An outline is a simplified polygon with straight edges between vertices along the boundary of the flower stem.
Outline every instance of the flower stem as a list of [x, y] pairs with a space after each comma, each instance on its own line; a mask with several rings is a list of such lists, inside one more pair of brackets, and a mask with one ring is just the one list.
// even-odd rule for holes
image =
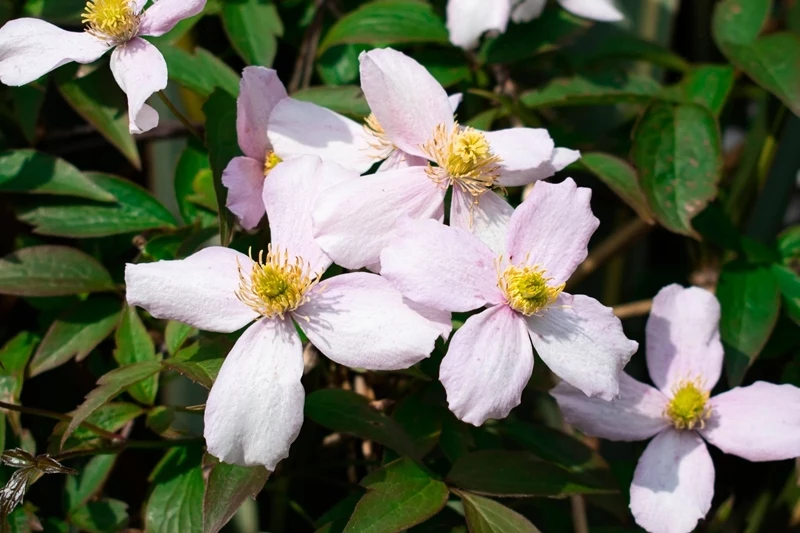
[[614, 314], [621, 320], [647, 315], [650, 312], [653, 302], [651, 298], [646, 300], [642, 300], [619, 305], [613, 307]]
[[[25, 407], [20, 405], [13, 404], [0, 401], [0, 408], [18, 412], [62, 421], [69, 422], [73, 419], [68, 415], [38, 408]], [[83, 422], [79, 425], [85, 428], [100, 436], [113, 441], [124, 441], [123, 437], [117, 434], [105, 430], [93, 424], [87, 422]]]
[[64, 452], [52, 458], [60, 462], [65, 460], [92, 455], [102, 455], [119, 454], [128, 449], [163, 449], [198, 443], [202, 441], [201, 437], [156, 441], [146, 441], [128, 440], [115, 445], [90, 449], [83, 449]]
[[179, 121], [180, 121], [189, 132], [202, 142], [204, 142], [203, 138], [195, 127], [191, 122], [171, 101], [163, 90], [157, 93], [159, 97], [162, 101]]

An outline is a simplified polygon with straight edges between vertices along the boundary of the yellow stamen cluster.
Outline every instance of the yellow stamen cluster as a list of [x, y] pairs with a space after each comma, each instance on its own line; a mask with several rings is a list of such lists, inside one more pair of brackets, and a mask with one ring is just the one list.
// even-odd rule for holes
[[670, 419], [675, 428], [680, 430], [687, 429], [691, 430], [696, 427], [703, 428], [706, 420], [711, 416], [711, 408], [708, 404], [709, 392], [704, 389], [699, 381], [683, 380], [672, 389], [673, 395], [663, 414]]
[[500, 259], [498, 265], [498, 285], [503, 292], [510, 307], [526, 316], [535, 315], [555, 302], [565, 287], [563, 283], [559, 285], [550, 285], [552, 278], [545, 277], [545, 270], [537, 266], [522, 266], [508, 265], [502, 273], [499, 272]]
[[88, 0], [81, 20], [86, 26], [88, 32], [99, 38], [109, 40], [117, 44], [122, 44], [134, 38], [138, 33], [140, 21], [140, 17], [135, 11], [135, 7], [131, 0]]
[[373, 155], [377, 159], [384, 159], [390, 155], [396, 148], [393, 143], [389, 140], [383, 128], [378, 121], [374, 114], [371, 113], [365, 120], [364, 129], [367, 134], [369, 139], [368, 143], [371, 148], [375, 151]]
[[291, 260], [287, 252], [273, 251], [270, 245], [266, 255], [261, 251], [249, 275], [245, 275], [240, 264], [239, 269], [240, 286], [236, 294], [238, 299], [263, 316], [268, 317], [278, 316], [283, 318], [284, 314], [295, 310], [308, 300], [307, 293], [319, 280], [302, 258], [297, 257]]
[[266, 155], [263, 172], [265, 177], [269, 174], [270, 171], [283, 161], [273, 150], [269, 150]]

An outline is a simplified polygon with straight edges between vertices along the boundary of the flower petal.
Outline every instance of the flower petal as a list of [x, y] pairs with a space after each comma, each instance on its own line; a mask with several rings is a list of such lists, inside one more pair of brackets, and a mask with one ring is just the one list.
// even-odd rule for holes
[[256, 160], [265, 161], [268, 152], [273, 149], [267, 137], [267, 131], [271, 112], [279, 102], [287, 97], [286, 91], [275, 70], [262, 67], [251, 66], [244, 68], [240, 85], [240, 92], [237, 101], [237, 127], [238, 143], [243, 153]]
[[613, 400], [619, 393], [619, 381], [624, 367], [638, 348], [638, 343], [630, 340], [624, 334], [620, 320], [614, 315], [612, 309], [604, 306], [594, 299], [583, 295], [570, 296], [562, 293], [558, 301], [539, 314], [527, 318], [528, 327], [533, 344], [541, 358], [555, 374], [590, 397], [599, 397], [604, 400]]
[[166, 88], [168, 77], [166, 61], [158, 49], [147, 41], [136, 37], [124, 46], [118, 46], [111, 55], [110, 67], [117, 83], [128, 96], [129, 122], [130, 132], [136, 134], [145, 132], [158, 125], [157, 114], [154, 122], [152, 108], [145, 110], [145, 101], [153, 94]]
[[337, 264], [349, 269], [356, 269], [379, 262], [381, 251], [387, 243], [399, 217], [406, 216], [415, 219], [433, 218], [443, 220], [443, 201], [445, 192], [429, 179], [423, 167], [411, 167], [364, 177], [327, 189], [320, 195], [313, 212], [314, 234], [319, 245]]
[[289, 98], [285, 98], [276, 105], [270, 116], [267, 134], [276, 154], [284, 160], [302, 155], [315, 155], [326, 161], [337, 163], [360, 174], [368, 170], [376, 161], [371, 155], [367, 135], [361, 125], [345, 117], [318, 105]]
[[204, 433], [209, 453], [224, 462], [244, 466], [263, 465], [272, 472], [280, 460], [288, 456], [290, 447], [300, 431], [303, 421], [304, 390], [300, 382], [303, 372], [302, 344], [290, 319], [265, 319], [258, 321], [244, 332], [226, 358], [208, 397], [204, 417]]
[[143, 14], [141, 20], [139, 30], [139, 35], [146, 35], [156, 37], [163, 35], [172, 29], [180, 21], [198, 14], [202, 12], [206, 4], [206, 0], [156, 0]]
[[449, 408], [459, 419], [477, 426], [489, 418], [502, 419], [521, 402], [522, 392], [530, 378], [534, 362], [530, 341], [527, 337], [525, 324], [518, 314], [505, 305], [497, 305], [467, 319], [463, 326], [454, 334], [440, 368], [440, 379], [446, 390]]
[[558, 0], [563, 8], [578, 16], [599, 21], [619, 21], [624, 19], [624, 15], [614, 4], [613, 0]]
[[711, 398], [712, 413], [704, 428], [700, 432], [708, 441], [726, 453], [737, 455], [751, 461], [773, 461], [800, 457], [800, 389], [787, 384], [779, 385], [759, 381], [747, 387], [738, 387], [717, 396]]
[[450, 214], [450, 226], [459, 227], [473, 234], [488, 246], [497, 257], [505, 253], [505, 243], [510, 219], [514, 209], [508, 202], [493, 191], [488, 191], [481, 195], [476, 204], [474, 197], [463, 191], [458, 187], [453, 187]]
[[491, 149], [494, 154], [500, 157], [502, 172], [498, 184], [505, 186], [516, 186], [525, 185], [534, 181], [552, 176], [556, 172], [551, 162], [555, 148], [554, 143], [546, 129], [520, 128], [507, 129], [483, 133], [490, 144]]
[[460, 105], [463, 99], [463, 93], [454, 93], [456, 94], [448, 95], [448, 99], [452, 109], [452, 112], [455, 113]]
[[542, 13], [546, 4], [546, 0], [521, 0], [514, 8], [511, 15], [512, 21], [516, 23], [525, 23], [539, 17]]
[[424, 166], [428, 164], [428, 160], [423, 158], [406, 153], [398, 149], [394, 149], [378, 168], [378, 172], [400, 169], [415, 166]]
[[399, 221], [397, 227], [381, 254], [381, 275], [391, 282], [397, 289], [410, 299], [434, 308], [448, 311], [465, 312], [482, 307], [488, 303], [496, 304], [503, 302], [503, 296], [497, 286], [497, 275], [491, 250], [474, 236], [459, 228], [446, 226], [435, 220], [416, 220], [404, 219]]
[[390, 141], [403, 151], [421, 157], [426, 157], [420, 147], [431, 138], [437, 125], [443, 124], [448, 127], [453, 124], [453, 110], [445, 90], [441, 86], [421, 64], [406, 55], [392, 49], [388, 48], [362, 52], [360, 59], [361, 85], [371, 109]]
[[668, 400], [659, 390], [635, 380], [622, 371], [620, 375], [620, 396], [612, 401], [606, 401], [599, 398], [590, 398], [578, 389], [562, 381], [549, 392], [555, 398], [567, 422], [587, 435], [611, 440], [632, 441], [645, 440], [655, 435], [669, 426], [669, 422], [664, 418], [663, 413]]
[[713, 294], [699, 287], [684, 288], [674, 284], [661, 289], [653, 301], [653, 306], [647, 324], [647, 362], [652, 382], [664, 393], [670, 395], [672, 387], [682, 380], [702, 379], [705, 390], [712, 390], [721, 375], [724, 353], [719, 331], [720, 305]]
[[228, 333], [238, 330], [258, 317], [257, 313], [241, 302], [235, 294], [239, 287], [239, 265], [244, 275], [248, 276], [253, 264], [250, 258], [231, 249], [220, 247], [210, 247], [199, 251], [185, 259], [126, 265], [125, 276], [128, 304], [145, 308], [154, 318], [178, 320], [203, 330]]
[[309, 302], [302, 306], [294, 313], [299, 325], [312, 343], [325, 355], [337, 363], [354, 368], [364, 368], [372, 370], [394, 370], [407, 368], [429, 356], [433, 349], [435, 341], [442, 333], [441, 328], [415, 312], [405, 303], [402, 295], [390, 285], [388, 281], [375, 274], [358, 272], [336, 276], [324, 281], [313, 290]]
[[477, 47], [481, 36], [486, 31], [495, 30], [501, 33], [505, 32], [510, 14], [511, 2], [504, 0], [500, 1], [472, 0], [449, 0], [447, 4], [447, 26], [452, 44], [465, 49], [471, 49]]
[[430, 322], [432, 326], [439, 330], [441, 338], [446, 342], [453, 328], [451, 313], [420, 304], [404, 297], [403, 301], [407, 306]]
[[588, 242], [600, 223], [593, 215], [590, 206], [591, 190], [587, 188], [578, 188], [573, 179], [569, 178], [560, 184], [538, 182], [527, 199], [516, 209], [510, 220], [506, 248], [510, 261], [515, 264], [520, 263], [530, 254], [530, 263], [544, 268], [554, 284], [566, 282], [577, 267], [588, 256]]
[[700, 519], [704, 518], [710, 509], [714, 491], [714, 466], [707, 449], [701, 438], [693, 431], [678, 431], [669, 429], [659, 434], [649, 443], [637, 465], [630, 491], [630, 507], [637, 524], [651, 533], [691, 533]]
[[226, 205], [230, 211], [236, 215], [245, 230], [250, 230], [256, 227], [264, 215], [265, 211], [262, 195], [265, 180], [264, 173], [264, 163], [249, 157], [237, 157], [232, 159], [223, 172], [222, 183], [228, 190]]
[[0, 30], [0, 83], [11, 86], [19, 86], [32, 82], [49, 72], [69, 62], [90, 63], [102, 56], [113, 45], [84, 32], [68, 32], [39, 19], [23, 18], [7, 22]]

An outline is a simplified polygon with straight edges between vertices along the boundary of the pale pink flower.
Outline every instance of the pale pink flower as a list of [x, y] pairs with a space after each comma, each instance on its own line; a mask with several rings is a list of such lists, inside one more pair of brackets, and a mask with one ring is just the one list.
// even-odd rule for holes
[[433, 220], [401, 219], [393, 236], [381, 255], [381, 274], [407, 297], [424, 305], [450, 312], [467, 312], [487, 306], [486, 310], [470, 317], [453, 336], [440, 369], [440, 378], [446, 390], [449, 407], [462, 420], [480, 426], [487, 418], [503, 418], [520, 403], [521, 395], [532, 373], [534, 361], [531, 342], [541, 358], [553, 372], [588, 395], [610, 400], [617, 396], [621, 371], [639, 345], [626, 338], [619, 320], [610, 309], [589, 297], [564, 293], [564, 284], [587, 255], [587, 245], [598, 224], [590, 209], [591, 190], [577, 187], [571, 178], [560, 184], [536, 183], [530, 197], [515, 210], [508, 225], [502, 254], [497, 254], [475, 236], [461, 228], [445, 226]]
[[171, 30], [179, 21], [202, 12], [207, 0], [158, 0], [147, 10], [142, 12], [147, 0], [88, 0], [83, 17], [87, 29], [83, 32], [68, 32], [39, 19], [27, 18], [12, 20], [0, 28], [0, 82], [6, 85], [17, 86], [24, 85], [69, 62], [92, 63], [113, 47], [110, 66], [115, 79], [128, 98], [130, 132], [138, 134], [156, 127], [159, 119], [157, 112], [145, 103], [151, 95], [166, 88], [168, 79], [167, 64], [158, 49], [139, 36], [160, 36]]
[[[450, 41], [455, 45], [469, 50], [478, 46], [481, 35], [489, 30], [504, 33], [510, 20], [516, 23], [528, 22], [540, 16], [546, 4], [546, 0], [448, 0], [447, 9], [447, 25], [450, 35]], [[562, 7], [578, 16], [599, 21], [618, 21], [624, 18], [623, 14], [617, 9], [612, 0], [558, 0]]]
[[443, 219], [445, 193], [451, 184], [453, 190], [449, 224], [468, 229], [493, 247], [503, 235], [513, 208], [491, 189], [497, 186], [518, 186], [549, 177], [577, 159], [579, 152], [556, 147], [545, 129], [518, 128], [487, 132], [461, 127], [454, 121], [452, 104], [442, 86], [415, 60], [393, 49], [379, 49], [361, 54], [361, 85], [380, 131], [373, 127], [377, 139], [382, 139], [387, 145], [426, 162], [426, 166], [413, 166], [389, 171], [334, 187], [321, 196], [313, 215], [315, 236], [323, 249], [340, 265], [353, 269], [377, 264], [388, 235], [399, 217]]
[[720, 306], [713, 294], [701, 288], [671, 285], [662, 289], [655, 298], [647, 327], [647, 364], [655, 389], [622, 373], [620, 397], [612, 402], [599, 401], [586, 397], [569, 384], [561, 383], [551, 391], [569, 423], [587, 434], [611, 440], [634, 441], [655, 437], [648, 445], [638, 463], [631, 488], [630, 508], [638, 524], [651, 533], [689, 533], [709, 511], [714, 491], [714, 467], [704, 440], [729, 453], [751, 461], [783, 460], [800, 456], [800, 389], [792, 386], [758, 382], [746, 387], [739, 387], [710, 398], [709, 394], [720, 378], [724, 355], [719, 332]]
[[146, 308], [154, 317], [178, 320], [203, 330], [228, 333], [249, 325], [227, 356], [206, 403], [204, 433], [209, 452], [225, 462], [242, 465], [264, 465], [271, 471], [287, 453], [303, 422], [304, 391], [300, 381], [303, 371], [302, 343], [295, 329], [296, 324], [322, 353], [342, 365], [377, 370], [405, 369], [431, 354], [436, 337], [450, 333], [450, 315], [426, 310], [424, 319], [388, 282], [376, 274], [357, 272], [318, 280], [331, 262], [311, 238], [310, 206], [324, 184], [353, 178], [354, 174], [333, 163], [324, 163], [312, 155], [288, 160], [274, 169], [264, 187], [263, 196], [269, 218], [272, 243], [265, 257], [259, 256], [258, 261], [226, 247], [209, 247], [185, 259], [126, 266], [127, 299], [130, 304]]

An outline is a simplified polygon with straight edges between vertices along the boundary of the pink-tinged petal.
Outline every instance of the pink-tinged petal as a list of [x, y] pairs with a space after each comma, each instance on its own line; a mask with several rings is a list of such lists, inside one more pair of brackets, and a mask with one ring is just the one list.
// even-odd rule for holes
[[270, 114], [278, 103], [287, 97], [286, 91], [275, 70], [262, 67], [251, 66], [244, 68], [240, 85], [240, 92], [237, 101], [237, 127], [238, 143], [243, 153], [254, 159], [264, 161], [268, 153], [272, 148], [267, 136], [267, 132]]
[[367, 136], [362, 125], [332, 111], [312, 103], [296, 100], [292, 98], [285, 98], [276, 105], [269, 118], [268, 137], [276, 154], [284, 160], [303, 155], [316, 155], [324, 161], [337, 163], [360, 174], [368, 170], [376, 161], [372, 155]]
[[523, 0], [514, 7], [511, 16], [512, 21], [516, 23], [525, 23], [539, 17], [542, 13], [546, 4], [546, 0]]
[[363, 52], [360, 56], [361, 85], [371, 110], [384, 130], [388, 139], [405, 152], [421, 157], [426, 157], [420, 147], [431, 138], [437, 125], [444, 124], [449, 128], [453, 123], [453, 111], [446, 92], [422, 65], [406, 55], [388, 48]]
[[206, 4], [206, 0], [155, 0], [153, 4], [143, 13], [139, 29], [139, 34], [156, 37], [163, 35], [175, 27], [176, 24], [182, 20], [196, 15], [202, 12]]
[[414, 311], [429, 321], [431, 325], [439, 330], [441, 338], [445, 341], [448, 339], [453, 329], [451, 313], [430, 307], [413, 301], [404, 297], [404, 303]]
[[739, 456], [751, 461], [773, 461], [800, 457], [800, 389], [787, 384], [779, 385], [759, 381], [747, 387], [738, 387], [717, 396], [711, 398], [712, 414], [701, 433], [709, 442], [727, 453]]
[[556, 172], [552, 163], [555, 146], [546, 129], [520, 128], [512, 128], [490, 132], [484, 132], [485, 137], [489, 141], [492, 152], [501, 158], [501, 176], [497, 183], [504, 186], [519, 186], [552, 176]]
[[551, 162], [556, 172], [562, 170], [571, 164], [579, 160], [581, 157], [580, 151], [568, 149], [566, 148], [556, 147], [553, 154]]
[[649, 443], [637, 465], [630, 491], [630, 507], [637, 524], [651, 533], [689, 533], [693, 531], [698, 521], [706, 516], [710, 508], [714, 490], [714, 466], [705, 444], [695, 431], [678, 431], [669, 429], [659, 434]]
[[698, 287], [685, 288], [674, 284], [661, 289], [654, 299], [646, 330], [648, 368], [653, 383], [664, 393], [670, 395], [673, 387], [680, 381], [700, 379], [706, 390], [711, 390], [716, 384], [721, 374], [724, 352], [719, 333], [720, 305], [715, 296], [706, 290]]
[[375, 274], [357, 272], [338, 276], [322, 281], [309, 296], [310, 300], [294, 313], [296, 321], [312, 343], [325, 355], [337, 363], [350, 367], [374, 370], [394, 370], [407, 368], [429, 356], [433, 349], [435, 341], [442, 333], [442, 328], [417, 313], [405, 304], [403, 296], [390, 285], [388, 281]]
[[125, 276], [128, 304], [146, 309], [155, 318], [176, 320], [204, 330], [227, 333], [235, 331], [257, 318], [258, 314], [239, 300], [235, 294], [239, 288], [239, 266], [245, 276], [249, 276], [253, 263], [250, 258], [234, 250], [221, 247], [208, 247], [182, 260], [126, 265]]
[[474, 197], [457, 187], [453, 187], [450, 214], [450, 225], [461, 228], [473, 234], [488, 246], [497, 257], [504, 254], [509, 221], [515, 209], [507, 201], [493, 191], [488, 191], [481, 195], [476, 204]]
[[482, 307], [488, 303], [496, 304], [503, 301], [503, 296], [497, 285], [497, 273], [494, 263], [495, 257], [489, 248], [463, 229], [446, 226], [435, 220], [418, 220], [402, 219], [381, 254], [381, 275], [391, 282], [397, 289], [410, 299], [434, 308], [454, 312], [466, 312]]
[[102, 56], [112, 45], [85, 32], [68, 32], [39, 19], [23, 18], [9, 21], [0, 30], [0, 82], [6, 85], [19, 86], [32, 82], [49, 72], [69, 62], [90, 63]]
[[598, 397], [604, 400], [612, 400], [619, 395], [621, 371], [638, 348], [638, 343], [627, 338], [623, 331], [621, 322], [613, 313], [612, 309], [604, 306], [592, 298], [581, 295], [573, 296], [562, 294], [556, 302], [537, 315], [526, 317], [532, 342], [541, 358], [555, 374], [590, 397]]
[[445, 192], [429, 179], [423, 167], [412, 167], [359, 178], [325, 190], [318, 199], [312, 214], [315, 238], [324, 251], [338, 264], [349, 269], [356, 269], [380, 262], [380, 251], [385, 247], [398, 219], [402, 216], [418, 219], [431, 218], [441, 220], [443, 216], [443, 202]]
[[224, 462], [244, 466], [263, 465], [272, 472], [279, 461], [288, 456], [290, 447], [300, 431], [303, 421], [304, 390], [301, 384], [303, 369], [302, 344], [290, 319], [269, 319], [263, 318], [254, 324], [244, 332], [226, 358], [208, 397], [204, 417], [204, 433], [209, 453]]
[[465, 49], [471, 49], [477, 47], [481, 36], [487, 31], [494, 30], [501, 33], [505, 32], [510, 16], [511, 2], [507, 0], [449, 0], [447, 4], [447, 26], [452, 44]]
[[[123, 46], [118, 46], [112, 54], [110, 64], [113, 75], [118, 84], [128, 96], [129, 126], [130, 132], [135, 134], [142, 133], [155, 127], [158, 123], [157, 116], [154, 123], [152, 109], [145, 110], [145, 101], [153, 94], [166, 88], [168, 77], [166, 61], [157, 48], [143, 39], [135, 38]], [[144, 110], [142, 116], [139, 114]]]
[[586, 396], [583, 392], [563, 381], [549, 392], [557, 401], [566, 421], [571, 425], [588, 435], [615, 441], [632, 441], [645, 440], [669, 427], [669, 423], [663, 415], [668, 399], [658, 390], [634, 379], [622, 372], [619, 380], [620, 386], [619, 397], [611, 401]]
[[454, 93], [456, 94], [448, 95], [448, 99], [452, 109], [453, 113], [455, 113], [460, 105], [463, 99], [463, 93]]
[[560, 184], [537, 182], [530, 195], [515, 211], [510, 220], [506, 248], [510, 261], [515, 264], [523, 263], [529, 253], [529, 264], [543, 267], [554, 285], [566, 282], [574, 271], [585, 259], [588, 254], [588, 242], [600, 223], [593, 215], [590, 206], [591, 190], [587, 188], [578, 188], [573, 179], [569, 178]]
[[610, 22], [623, 20], [625, 15], [615, 6], [613, 0], [558, 0], [563, 8], [578, 16], [594, 20]]
[[265, 180], [264, 173], [264, 162], [247, 157], [237, 157], [232, 159], [223, 172], [222, 183], [228, 190], [226, 205], [231, 212], [235, 214], [245, 230], [250, 230], [256, 227], [264, 215], [265, 211], [262, 195]]
[[428, 160], [423, 158], [406, 153], [398, 149], [394, 149], [386, 159], [381, 164], [378, 169], [378, 172], [382, 172], [417, 166], [424, 166], [428, 164]]
[[135, 13], [139, 14], [144, 8], [148, 0], [133, 0], [133, 6]]
[[497, 305], [467, 319], [463, 326], [454, 334], [440, 368], [440, 379], [446, 390], [449, 408], [459, 419], [477, 426], [489, 418], [502, 419], [521, 402], [521, 395], [531, 375], [534, 362], [531, 345], [526, 333], [525, 323], [516, 312], [504, 305]]

